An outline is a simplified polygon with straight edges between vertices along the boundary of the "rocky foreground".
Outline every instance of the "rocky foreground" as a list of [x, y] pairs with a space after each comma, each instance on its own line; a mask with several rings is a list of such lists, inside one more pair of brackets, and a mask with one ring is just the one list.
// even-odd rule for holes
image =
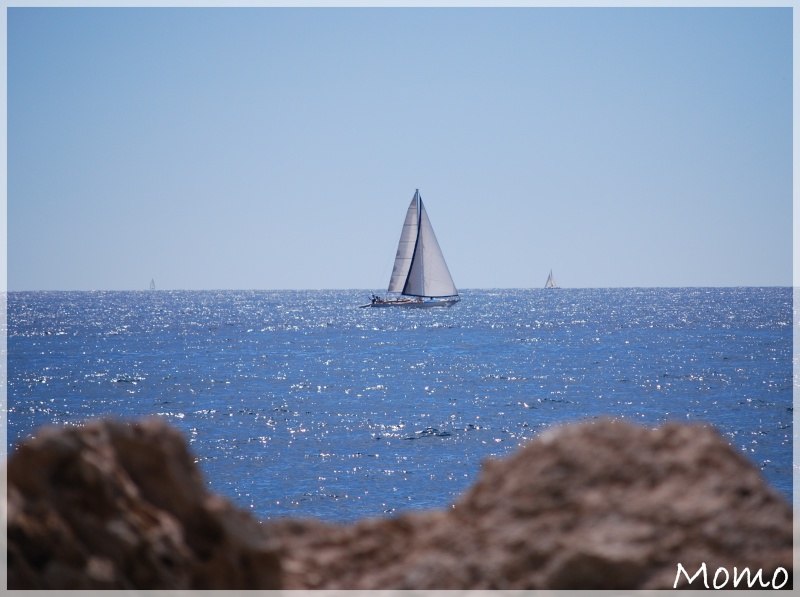
[[[262, 523], [219, 496], [210, 494], [180, 433], [158, 419], [127, 424], [102, 420], [77, 428], [43, 430], [15, 452], [8, 463], [8, 589], [658, 589], [684, 586], [705, 563], [709, 586], [726, 578], [714, 572], [723, 567], [733, 583], [735, 569], [749, 568], [755, 582], [792, 588], [792, 511], [786, 500], [764, 484], [759, 472], [710, 428], [669, 423], [656, 431], [608, 420], [551, 429], [506, 459], [485, 461], [478, 482], [451, 508], [338, 526], [304, 519]], [[698, 574], [690, 588], [703, 588], [703, 576]], [[678, 576], [679, 563], [689, 574]]]

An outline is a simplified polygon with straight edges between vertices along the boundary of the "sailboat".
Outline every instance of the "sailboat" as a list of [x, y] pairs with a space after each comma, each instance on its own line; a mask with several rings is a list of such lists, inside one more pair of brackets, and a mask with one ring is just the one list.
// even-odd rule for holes
[[150, 286], [150, 290], [155, 290], [155, 286], [154, 279], [151, 279]]
[[414, 307], [418, 308], [441, 307], [450, 307], [460, 301], [459, 296], [437, 240], [419, 193], [417, 189], [407, 211], [388, 288], [388, 293], [400, 293], [399, 296], [383, 297], [373, 295], [370, 303], [360, 307]]
[[556, 284], [554, 280], [552, 270], [551, 270], [547, 279], [545, 286], [545, 288], [550, 289], [554, 289], [559, 288]]

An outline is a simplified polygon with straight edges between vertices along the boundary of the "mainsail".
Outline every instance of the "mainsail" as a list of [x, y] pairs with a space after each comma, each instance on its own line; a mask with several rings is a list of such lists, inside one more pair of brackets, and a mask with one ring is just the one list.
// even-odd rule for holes
[[545, 288], [558, 288], [558, 287], [555, 283], [552, 272], [552, 270], [551, 270], [547, 279], [545, 286]]
[[417, 190], [408, 208], [399, 243], [391, 279], [388, 288], [388, 292], [400, 292], [405, 296], [428, 297], [439, 297], [454, 296], [458, 294], [425, 208]]
[[394, 265], [388, 289], [388, 292], [402, 292], [405, 286], [415, 249], [418, 233], [419, 212], [418, 209], [418, 189], [407, 211], [398, 247]]

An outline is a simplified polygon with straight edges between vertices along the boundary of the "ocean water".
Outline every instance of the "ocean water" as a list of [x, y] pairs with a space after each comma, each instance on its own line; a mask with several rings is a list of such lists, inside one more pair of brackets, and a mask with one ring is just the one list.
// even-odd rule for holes
[[16, 292], [8, 293], [8, 449], [44, 425], [76, 425], [94, 417], [137, 418], [156, 415], [183, 432], [211, 489], [262, 519], [303, 516], [338, 522], [448, 506], [477, 479], [483, 458], [506, 455], [548, 427], [605, 416], [654, 427], [671, 420], [710, 424], [759, 468], [767, 481], [792, 500], [792, 294], [790, 288], [466, 290], [461, 303], [450, 309], [359, 309], [371, 291], [258, 291]]

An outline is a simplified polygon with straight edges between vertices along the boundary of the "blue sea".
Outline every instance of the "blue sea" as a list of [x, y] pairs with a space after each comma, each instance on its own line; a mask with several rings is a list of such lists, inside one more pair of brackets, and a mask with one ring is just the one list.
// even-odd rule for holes
[[130, 419], [158, 416], [182, 431], [211, 489], [264, 520], [290, 516], [340, 522], [448, 506], [477, 479], [484, 458], [505, 456], [549, 427], [606, 416], [654, 428], [668, 421], [711, 424], [761, 471], [768, 483], [792, 500], [792, 289], [765, 288], [515, 289], [463, 291], [462, 301], [451, 309], [360, 309], [372, 291], [236, 291], [12, 292], [8, 294], [8, 449], [46, 425], [78, 425], [97, 416]]

